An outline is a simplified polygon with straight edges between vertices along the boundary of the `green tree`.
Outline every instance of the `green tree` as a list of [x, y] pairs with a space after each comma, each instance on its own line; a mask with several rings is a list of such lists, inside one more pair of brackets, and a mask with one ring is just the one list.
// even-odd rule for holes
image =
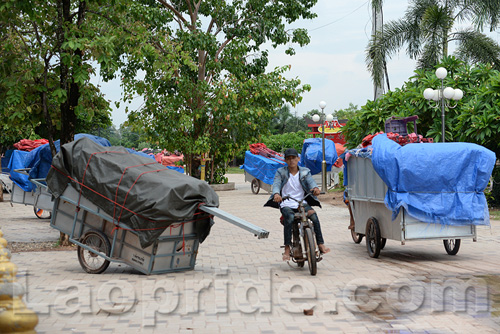
[[[376, 39], [383, 34], [383, 0], [371, 0], [372, 8], [372, 30], [373, 42], [376, 43]], [[390, 90], [390, 86], [389, 79], [387, 71], [387, 66], [385, 56], [382, 56], [382, 61], [375, 65], [382, 67], [375, 69], [378, 76], [378, 80], [374, 81], [374, 100], [380, 97], [385, 92], [384, 87], [384, 77], [387, 81], [387, 90]]]
[[357, 105], [352, 104], [354, 103], [349, 103], [348, 107], [343, 109], [335, 110], [333, 114], [338, 119], [350, 119], [355, 117], [360, 111], [360, 110]]
[[290, 112], [290, 105], [285, 105], [278, 109], [275, 116], [271, 119], [270, 128], [272, 134], [282, 134], [288, 132], [294, 132], [307, 130], [307, 125], [303, 117], [297, 117]]
[[142, 142], [147, 142], [145, 132], [123, 124], [120, 127], [119, 132], [120, 140], [119, 145], [129, 148], [133, 148], [137, 150]]
[[[176, 45], [172, 52], [161, 52], [162, 44], [146, 57], [137, 58], [129, 57], [124, 70], [124, 82], [127, 98], [137, 93], [144, 96], [145, 102], [142, 108], [129, 114], [129, 124], [145, 128], [150, 138], [158, 141], [161, 147], [180, 150], [186, 155], [187, 173], [193, 175], [196, 167], [195, 156], [208, 153], [215, 169], [223, 168], [237, 151], [267, 131], [275, 110], [287, 102], [293, 106], [301, 100], [301, 94], [311, 88], [307, 85], [302, 86], [299, 79], [287, 79], [283, 76], [290, 67], [284, 66], [267, 73], [265, 69], [268, 64], [268, 51], [263, 49], [264, 43], [269, 42], [273, 47], [295, 43], [301, 46], [310, 42], [305, 29], [286, 30], [286, 25], [301, 18], [310, 19], [316, 16], [310, 10], [318, 0], [288, 1], [225, 1], [221, 0], [201, 1], [143, 1], [148, 4], [146, 18], [156, 36], [166, 36]], [[172, 71], [161, 67], [173, 63], [182, 63], [179, 68]], [[136, 77], [139, 70], [144, 72], [144, 78]], [[285, 53], [293, 54], [294, 50], [290, 47]]]
[[[342, 109], [334, 110], [331, 114], [338, 119], [350, 119], [357, 115], [360, 111], [359, 107], [351, 102], [347, 108]], [[313, 115], [318, 114], [316, 115], [321, 115], [321, 111], [320, 111], [316, 109], [313, 109], [309, 111], [302, 117], [308, 117], [306, 118], [312, 119]], [[329, 113], [325, 111], [325, 116]]]
[[[380, 85], [381, 78], [385, 60], [406, 46], [406, 52], [409, 57], [418, 61], [417, 69], [429, 69], [436, 65], [443, 57], [448, 55], [448, 44], [453, 41], [458, 43], [457, 55], [464, 60], [469, 60], [473, 62], [491, 63], [496, 69], [500, 69], [500, 46], [492, 39], [482, 33], [484, 27], [488, 26], [492, 30], [498, 27], [500, 15], [500, 1], [496, 0], [467, 1], [459, 0], [413, 0], [402, 19], [384, 24], [383, 29], [372, 37], [367, 49], [366, 61], [373, 80], [376, 85]], [[461, 29], [453, 29], [454, 25], [463, 22], [469, 22], [473, 24], [473, 28]]]
[[[464, 141], [479, 144], [493, 151], [500, 157], [500, 72], [493, 68], [491, 64], [479, 64], [471, 66], [453, 57], [446, 57], [436, 67], [442, 66], [446, 68], [449, 74], [444, 81], [445, 86], [463, 89], [464, 96], [453, 109], [447, 108], [445, 121], [446, 133], [446, 141]], [[433, 102], [427, 101], [423, 96], [424, 89], [430, 87], [441, 87], [441, 82], [435, 75], [435, 69], [430, 70], [416, 70], [414, 76], [400, 88], [387, 93], [375, 101], [367, 101], [366, 105], [362, 106], [360, 113], [350, 120], [343, 129], [349, 148], [357, 146], [366, 135], [384, 131], [386, 120], [391, 116], [399, 116], [403, 117], [418, 115], [417, 132], [436, 141], [441, 141], [441, 108], [433, 108]]]
[[279, 153], [283, 153], [285, 149], [290, 148], [295, 148], [299, 152], [301, 152], [304, 140], [308, 138], [312, 138], [312, 135], [308, 135], [305, 131], [298, 131], [296, 132], [290, 132], [281, 134], [277, 134], [263, 137], [262, 142], [270, 149], [275, 151]]
[[0, 80], [0, 122], [3, 132], [2, 136], [9, 140], [31, 136], [35, 133], [51, 140], [60, 138], [63, 143], [73, 140], [75, 132], [87, 131], [94, 126], [107, 127], [111, 124], [109, 102], [105, 100], [98, 87], [90, 84], [90, 75], [95, 73], [94, 62], [99, 64], [109, 79], [111, 73], [117, 70], [118, 63], [112, 60], [117, 48], [125, 40], [137, 39], [142, 26], [138, 23], [122, 21], [124, 11], [132, 1], [125, 0], [115, 0], [110, 3], [102, 0], [9, 0], [0, 3], [0, 29], [2, 33], [2, 42], [0, 46], [1, 71]]

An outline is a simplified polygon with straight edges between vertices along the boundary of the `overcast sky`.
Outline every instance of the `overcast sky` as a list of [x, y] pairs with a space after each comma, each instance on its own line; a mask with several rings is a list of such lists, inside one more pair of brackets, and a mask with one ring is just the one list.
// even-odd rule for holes
[[[351, 102], [359, 107], [365, 104], [367, 100], [373, 98], [373, 86], [365, 64], [365, 51], [371, 32], [371, 6], [370, 1], [360, 0], [319, 0], [314, 9], [318, 16], [313, 20], [306, 20], [295, 23], [291, 28], [302, 27], [308, 29], [311, 39], [311, 43], [303, 48], [296, 47], [296, 55], [288, 56], [284, 54], [285, 47], [277, 49], [270, 49], [270, 70], [277, 66], [288, 65], [292, 66], [286, 77], [293, 78], [297, 77], [305, 84], [310, 84], [312, 88], [310, 92], [303, 95], [303, 101], [291, 111], [299, 116], [313, 109], [318, 109], [319, 101], [324, 100], [327, 104], [324, 113], [331, 113], [335, 110], [347, 108]], [[409, 59], [403, 51], [388, 61], [388, 70], [391, 88], [399, 87], [412, 76], [415, 65], [415, 61]], [[405, 12], [408, 2], [399, 0], [385, 0], [383, 10], [384, 22], [401, 18]], [[107, 98], [113, 102], [121, 99], [121, 91], [118, 80], [110, 83], [100, 83]], [[119, 111], [114, 108], [112, 118], [116, 128], [126, 120], [123, 104]], [[129, 108], [139, 108], [141, 101], [139, 97]]]

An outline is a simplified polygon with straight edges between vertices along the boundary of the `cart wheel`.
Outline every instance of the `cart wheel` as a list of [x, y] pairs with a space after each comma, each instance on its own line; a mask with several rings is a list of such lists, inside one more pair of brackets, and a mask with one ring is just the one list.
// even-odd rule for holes
[[381, 238], [381, 244], [380, 248], [381, 250], [385, 248], [386, 243], [387, 239], [385, 238]]
[[251, 189], [254, 194], [258, 194], [260, 189], [260, 184], [258, 179], [254, 178], [251, 183]]
[[443, 240], [444, 245], [446, 252], [450, 255], [456, 255], [458, 252], [460, 247], [461, 241], [461, 239], [451, 239], [447, 240]]
[[379, 256], [381, 249], [381, 241], [382, 243], [380, 229], [377, 219], [373, 217], [368, 219], [366, 226], [366, 240], [367, 250], [370, 257], [375, 258]]
[[51, 217], [51, 212], [47, 210], [40, 209], [36, 207], [34, 207], [34, 214], [35, 214], [37, 218], [42, 219], [50, 219]]
[[[110, 263], [110, 262], [102, 256], [108, 256], [109, 258], [111, 247], [108, 238], [102, 233], [96, 230], [89, 230], [80, 241], [86, 247], [79, 246], [77, 247], [78, 258], [81, 266], [87, 273], [96, 274], [100, 274], [106, 270]], [[94, 250], [97, 254], [89, 250], [90, 249]]]
[[356, 244], [359, 244], [362, 240], [364, 236], [365, 235], [357, 233], [353, 230], [355, 229], [351, 229], [351, 236], [353, 240]]

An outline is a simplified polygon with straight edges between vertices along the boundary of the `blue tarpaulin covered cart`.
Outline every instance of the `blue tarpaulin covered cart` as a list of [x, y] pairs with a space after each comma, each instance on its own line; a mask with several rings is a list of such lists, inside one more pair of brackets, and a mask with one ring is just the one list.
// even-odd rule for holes
[[487, 202], [483, 192], [487, 185], [495, 163], [495, 154], [479, 145], [467, 143], [418, 143], [401, 146], [382, 134], [374, 138], [372, 147], [348, 151], [344, 158], [345, 166], [344, 183], [346, 187], [346, 196], [351, 214], [351, 235], [357, 244], [366, 236], [367, 251], [371, 257], [378, 257], [387, 239], [397, 240], [404, 244], [407, 240], [436, 239], [443, 240], [447, 254], [454, 255], [458, 252], [461, 239], [470, 238], [477, 241], [476, 225], [489, 225], [489, 216]]
[[[15, 150], [10, 153], [6, 168], [9, 172], [12, 183], [11, 203], [30, 205], [34, 205], [34, 213], [39, 218], [50, 218], [53, 205], [52, 196], [48, 191], [45, 183], [45, 179], [51, 167], [52, 155], [49, 144], [44, 144], [28, 152], [26, 151]], [[75, 140], [86, 137], [103, 146], [111, 146], [108, 140], [104, 138], [88, 134], [75, 134]], [[54, 143], [57, 153], [60, 148], [60, 140], [56, 140]]]
[[251, 189], [254, 194], [258, 194], [261, 188], [270, 193], [276, 170], [286, 165], [285, 161], [275, 158], [268, 158], [261, 155], [252, 154], [250, 151], [246, 151], [244, 164], [240, 168], [244, 170], [245, 174], [245, 182], [251, 182]]

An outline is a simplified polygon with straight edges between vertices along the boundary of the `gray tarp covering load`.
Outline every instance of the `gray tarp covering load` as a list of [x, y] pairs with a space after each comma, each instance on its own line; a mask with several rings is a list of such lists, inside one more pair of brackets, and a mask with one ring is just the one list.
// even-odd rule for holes
[[104, 147], [87, 138], [82, 138], [73, 142], [63, 145], [60, 151], [54, 158], [47, 179], [48, 188], [56, 198], [62, 194], [69, 183], [86, 198], [114, 218], [115, 222], [123, 223], [138, 233], [142, 248], [151, 245], [170, 223], [196, 220], [196, 229], [201, 242], [207, 236], [213, 223], [211, 217], [197, 209], [200, 204], [212, 207], [218, 207], [219, 203], [217, 195], [207, 183], [171, 170], [147, 158], [128, 152], [124, 147]]

